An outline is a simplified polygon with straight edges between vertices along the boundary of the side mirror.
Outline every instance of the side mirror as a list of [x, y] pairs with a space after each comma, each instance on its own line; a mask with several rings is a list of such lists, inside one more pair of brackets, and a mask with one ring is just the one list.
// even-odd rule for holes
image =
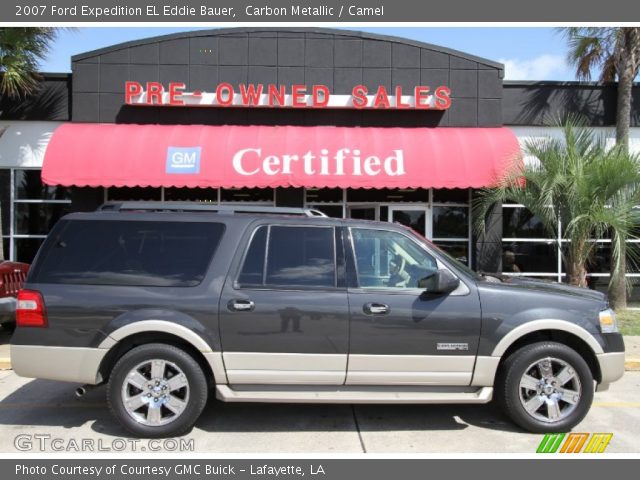
[[454, 291], [459, 286], [460, 280], [452, 274], [449, 270], [441, 269], [428, 276], [423, 278], [418, 281], [418, 287], [425, 289], [426, 293], [448, 294]]

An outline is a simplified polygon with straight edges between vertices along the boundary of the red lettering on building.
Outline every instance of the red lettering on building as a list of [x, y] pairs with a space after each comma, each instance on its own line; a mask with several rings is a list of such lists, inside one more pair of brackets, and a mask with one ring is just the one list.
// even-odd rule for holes
[[143, 92], [141, 84], [139, 82], [131, 81], [127, 81], [125, 84], [125, 104], [133, 104], [133, 98], [139, 95]]
[[395, 86], [391, 96], [385, 86], [378, 86], [373, 95], [365, 85], [355, 85], [349, 95], [332, 94], [326, 85], [314, 85], [310, 86], [299, 84], [289, 86], [270, 84], [240, 84], [236, 86], [227, 82], [220, 83], [210, 92], [200, 91], [186, 92], [185, 82], [169, 82], [167, 91], [160, 82], [148, 82], [144, 84], [134, 81], [126, 81], [125, 86], [125, 104], [132, 105], [206, 106], [279, 107], [308, 108], [349, 108], [362, 109], [366, 108], [385, 109], [427, 109], [445, 110], [451, 107], [452, 101], [449, 87], [442, 85], [433, 90], [428, 86], [415, 86], [410, 95], [403, 95], [402, 86]]
[[396, 108], [401, 109], [406, 109], [411, 107], [410, 103], [404, 103], [402, 99], [402, 87], [398, 86], [397, 86], [395, 90], [395, 92]]
[[157, 82], [147, 82], [146, 89], [147, 93], [147, 97], [146, 102], [149, 106], [155, 104], [160, 105], [163, 103], [162, 96], [164, 89], [161, 83]]
[[276, 85], [270, 84], [268, 87], [268, 103], [270, 107], [277, 106], [285, 106], [286, 102], [286, 89], [284, 85], [281, 85], [277, 88]]
[[261, 84], [256, 85], [252, 84], [247, 85], [241, 84], [239, 86], [243, 105], [252, 106], [258, 106], [263, 90], [263, 85]]
[[186, 84], [177, 82], [179, 83], [169, 83], [169, 104], [172, 106], [184, 106], [184, 101], [182, 98], [183, 91], [186, 89]]
[[431, 109], [432, 107], [430, 102], [431, 100], [431, 92], [429, 86], [416, 86], [414, 90], [415, 104], [415, 109]]
[[327, 86], [323, 85], [314, 85], [312, 91], [312, 104], [314, 108], [322, 108], [327, 106], [329, 102], [330, 98], [330, 92]]
[[228, 83], [222, 83], [217, 86], [216, 91], [216, 100], [219, 105], [224, 106], [228, 106], [233, 104], [234, 98], [234, 90], [232, 85]]
[[352, 93], [352, 102], [353, 106], [357, 109], [361, 109], [366, 107], [368, 102], [367, 98], [368, 90], [366, 86], [362, 85], [358, 85], [353, 88]]
[[293, 108], [299, 108], [307, 106], [305, 101], [306, 91], [306, 85], [292, 85], [291, 89], [292, 103]]
[[435, 95], [436, 108], [440, 110], [445, 110], [451, 107], [451, 91], [448, 87], [444, 86], [440, 86], [436, 88], [434, 95]]
[[390, 108], [390, 104], [388, 92], [384, 86], [379, 86], [374, 98], [373, 108]]

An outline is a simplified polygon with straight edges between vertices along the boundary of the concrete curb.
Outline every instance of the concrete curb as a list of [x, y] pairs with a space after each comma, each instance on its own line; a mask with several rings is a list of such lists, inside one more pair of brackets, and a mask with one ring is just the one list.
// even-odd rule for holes
[[632, 358], [630, 359], [626, 359], [625, 362], [625, 370], [628, 371], [640, 371], [640, 359], [636, 358]]
[[12, 368], [11, 362], [10, 358], [6, 357], [7, 358], [0, 358], [0, 370], [11, 370]]

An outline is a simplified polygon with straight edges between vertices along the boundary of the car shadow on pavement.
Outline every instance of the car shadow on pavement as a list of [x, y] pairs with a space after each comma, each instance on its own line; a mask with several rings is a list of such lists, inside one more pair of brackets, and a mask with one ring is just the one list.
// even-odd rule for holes
[[[5, 426], [17, 425], [32, 426], [45, 426], [71, 428], [78, 427], [91, 420], [102, 421], [110, 417], [104, 397], [104, 389], [100, 388], [90, 391], [81, 399], [76, 398], [74, 391], [80, 385], [61, 382], [37, 379], [20, 386], [0, 401], [0, 425]], [[0, 389], [9, 388], [5, 380], [0, 385]]]
[[[413, 430], [436, 431], [448, 431], [465, 430], [471, 425], [479, 428], [512, 432], [521, 431], [505, 418], [493, 403], [486, 405], [368, 405], [318, 404], [226, 403], [211, 398], [195, 427], [205, 432], [289, 432], [320, 431], [331, 432], [352, 431], [357, 428], [361, 431], [409, 431]], [[105, 398], [106, 390], [104, 385], [91, 389], [80, 399], [76, 398], [74, 392], [78, 385], [44, 380], [32, 380], [18, 388], [0, 402], [0, 425], [60, 427], [71, 429], [90, 423], [90, 428], [98, 433], [110, 436], [129, 437], [110, 414]]]

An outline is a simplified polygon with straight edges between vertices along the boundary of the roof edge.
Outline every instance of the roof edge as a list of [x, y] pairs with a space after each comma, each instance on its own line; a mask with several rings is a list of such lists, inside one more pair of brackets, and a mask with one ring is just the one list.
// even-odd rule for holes
[[282, 32], [315, 33], [348, 36], [365, 39], [398, 43], [436, 51], [479, 63], [500, 70], [504, 70], [504, 65], [498, 62], [446, 47], [396, 36], [378, 34], [362, 31], [343, 29], [312, 27], [234, 27], [232, 28], [224, 28], [200, 30], [194, 30], [152, 37], [125, 42], [78, 54], [71, 57], [71, 62], [81, 61], [96, 56], [127, 48], [139, 46], [157, 42], [186, 38], [190, 38], [214, 35], [226, 35], [236, 33], [269, 32]]

